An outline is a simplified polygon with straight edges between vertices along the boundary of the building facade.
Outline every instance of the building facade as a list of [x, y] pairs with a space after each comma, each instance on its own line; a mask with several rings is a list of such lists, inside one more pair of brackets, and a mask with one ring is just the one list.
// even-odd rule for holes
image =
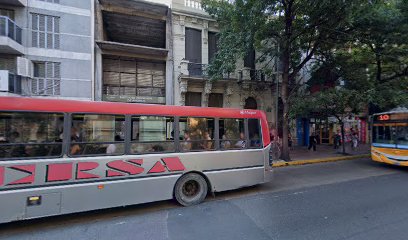
[[0, 95], [44, 96], [62, 98], [93, 99], [93, 17], [93, 1], [75, 0], [0, 0]]
[[[257, 53], [253, 51], [244, 59], [237, 61], [235, 72], [225, 73], [222, 79], [214, 81], [210, 81], [206, 71], [208, 65], [217, 52], [217, 34], [219, 30], [217, 22], [202, 9], [200, 0], [173, 0], [171, 5], [172, 11], [172, 19], [174, 70], [174, 104], [179, 105], [201, 106], [206, 107], [225, 107], [255, 109], [264, 110], [267, 114], [269, 123], [275, 122], [276, 117], [274, 113], [277, 106], [276, 101], [275, 85], [278, 80], [278, 73], [271, 77], [263, 73], [262, 69], [266, 64], [256, 62]], [[271, 68], [276, 66], [275, 61], [268, 61], [271, 65], [266, 67]]]
[[173, 104], [173, 71], [172, 52], [171, 11], [167, 4], [144, 1], [116, 0], [95, 0], [95, 16], [96, 20], [95, 27], [96, 36], [95, 59], [95, 100], [128, 102], [162, 104]]
[[[206, 69], [217, 52], [218, 26], [217, 22], [203, 10], [199, 0], [17, 0], [0, 0], [0, 79], [8, 79], [1, 86], [2, 95], [46, 96], [104, 101], [114, 101], [161, 104], [258, 109], [266, 111], [270, 123], [276, 123], [277, 95], [278, 73], [268, 76], [261, 71], [266, 66], [256, 61], [258, 53], [251, 51], [246, 58], [237, 62], [235, 71], [224, 74], [224, 78], [210, 81]], [[272, 65], [277, 66], [276, 61], [267, 61]]]

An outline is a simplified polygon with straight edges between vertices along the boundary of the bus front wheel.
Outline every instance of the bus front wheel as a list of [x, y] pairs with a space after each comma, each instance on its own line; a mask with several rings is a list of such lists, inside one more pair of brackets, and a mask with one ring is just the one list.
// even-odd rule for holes
[[207, 183], [205, 179], [200, 175], [196, 173], [190, 173], [181, 177], [177, 182], [175, 186], [174, 194], [176, 199], [178, 203], [184, 206], [190, 206], [198, 204], [202, 202], [206, 197], [208, 189]]

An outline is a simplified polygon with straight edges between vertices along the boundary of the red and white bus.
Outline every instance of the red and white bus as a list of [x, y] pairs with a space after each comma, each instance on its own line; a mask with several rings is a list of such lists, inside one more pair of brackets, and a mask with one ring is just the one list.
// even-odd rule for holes
[[63, 100], [16, 97], [0, 97], [0, 222], [4, 222], [129, 205], [175, 198], [182, 205], [187, 206], [197, 204], [203, 201], [209, 192], [219, 192], [258, 184], [270, 181], [272, 172], [269, 156], [270, 141], [266, 116], [263, 111], [230, 109], [119, 103]]

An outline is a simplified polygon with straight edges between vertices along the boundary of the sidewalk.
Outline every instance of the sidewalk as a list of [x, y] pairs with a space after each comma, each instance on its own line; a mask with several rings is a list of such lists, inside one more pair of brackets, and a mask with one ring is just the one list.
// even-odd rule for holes
[[360, 144], [356, 150], [352, 150], [350, 144], [346, 144], [346, 155], [342, 155], [342, 146], [338, 149], [334, 149], [334, 147], [329, 145], [317, 145], [317, 151], [309, 150], [305, 147], [300, 147], [296, 146], [290, 153], [291, 161], [287, 162], [282, 160], [274, 162], [272, 166], [276, 167], [292, 165], [299, 165], [315, 163], [325, 162], [354, 159], [364, 157], [369, 157], [370, 151], [370, 144]]

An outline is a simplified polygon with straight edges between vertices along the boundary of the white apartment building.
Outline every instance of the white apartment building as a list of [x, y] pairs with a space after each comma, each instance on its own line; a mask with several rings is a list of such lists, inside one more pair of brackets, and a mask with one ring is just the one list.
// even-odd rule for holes
[[0, 0], [0, 95], [7, 95], [42, 96], [58, 98], [92, 99], [93, 75], [93, 0]]

